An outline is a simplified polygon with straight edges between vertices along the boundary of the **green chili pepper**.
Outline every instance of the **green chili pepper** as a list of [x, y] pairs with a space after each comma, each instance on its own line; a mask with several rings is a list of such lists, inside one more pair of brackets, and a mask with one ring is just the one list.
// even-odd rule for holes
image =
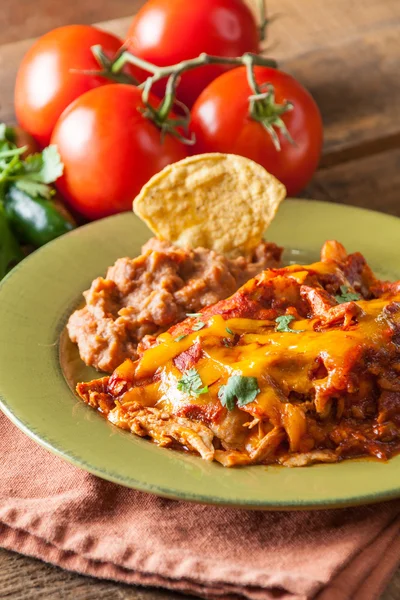
[[6, 191], [4, 197], [4, 202], [5, 212], [10, 223], [13, 229], [22, 243], [31, 244], [37, 247], [41, 246], [73, 229], [74, 225], [63, 216], [56, 207], [53, 201], [48, 199], [38, 197], [33, 198], [26, 192], [11, 184]]
[[25, 257], [10, 228], [3, 208], [0, 202], [0, 281], [12, 267]]

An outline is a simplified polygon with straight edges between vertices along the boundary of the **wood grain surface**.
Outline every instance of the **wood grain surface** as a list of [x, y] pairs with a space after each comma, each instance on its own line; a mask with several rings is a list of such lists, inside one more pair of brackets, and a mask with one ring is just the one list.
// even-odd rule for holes
[[[268, 0], [269, 13], [276, 17], [270, 28], [266, 51], [278, 59], [282, 67], [296, 76], [309, 88], [321, 108], [325, 129], [325, 143], [321, 167], [302, 196], [379, 210], [400, 216], [400, 32], [400, 0], [272, 0]], [[33, 3], [29, 0], [0, 0], [0, 121], [14, 122], [13, 89], [18, 64], [34, 37], [62, 24], [100, 22], [103, 27], [123, 37], [133, 14], [144, 0], [37, 0]], [[106, 598], [141, 600], [170, 600], [185, 596], [160, 590], [148, 590], [81, 576], [11, 552], [0, 550], [0, 597], [21, 600], [29, 599], [96, 600]], [[382, 600], [398, 600], [400, 596], [400, 570], [382, 596]]]
[[17, 2], [13, 0], [1, 0], [0, 21], [0, 44], [9, 43], [39, 36], [53, 28], [69, 24], [90, 24], [96, 22], [133, 15], [145, 0], [34, 0], [21, 0]]

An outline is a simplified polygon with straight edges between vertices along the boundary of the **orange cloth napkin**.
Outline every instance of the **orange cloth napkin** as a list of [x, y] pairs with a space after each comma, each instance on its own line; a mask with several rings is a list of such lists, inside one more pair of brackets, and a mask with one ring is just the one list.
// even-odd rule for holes
[[373, 506], [325, 511], [279, 512], [245, 511], [192, 504], [159, 498], [109, 483], [76, 468], [38, 446], [0, 414], [0, 543], [3, 547], [53, 563], [67, 569], [94, 576], [141, 585], [162, 587], [208, 598], [264, 600], [304, 600], [314, 598], [320, 600], [371, 600], [379, 597], [400, 559], [400, 502], [396, 501]]

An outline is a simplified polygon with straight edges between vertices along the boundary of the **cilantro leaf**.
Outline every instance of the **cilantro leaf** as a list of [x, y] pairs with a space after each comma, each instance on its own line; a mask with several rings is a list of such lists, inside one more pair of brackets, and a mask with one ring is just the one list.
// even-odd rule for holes
[[28, 180], [20, 179], [15, 182], [16, 187], [22, 191], [26, 193], [33, 198], [42, 197], [48, 200], [51, 198], [54, 193], [52, 189], [46, 184]]
[[174, 339], [175, 342], [179, 342], [180, 341], [186, 337], [187, 337], [187, 334], [183, 334]]
[[50, 145], [43, 150], [42, 155], [43, 160], [42, 177], [42, 183], [52, 183], [57, 179], [63, 174], [64, 166], [62, 162], [56, 145]]
[[198, 372], [194, 367], [185, 372], [182, 377], [177, 384], [177, 389], [192, 396], [197, 396], [208, 392], [208, 386], [203, 386], [201, 378]]
[[200, 313], [187, 313], [186, 316], [189, 317], [197, 318], [202, 316], [202, 314]]
[[221, 405], [225, 407], [230, 411], [234, 409], [236, 403], [239, 408], [244, 406], [251, 402], [253, 402], [260, 391], [256, 377], [252, 377], [237, 375], [232, 375], [228, 380], [227, 384], [220, 387], [218, 394], [221, 404]]
[[201, 321], [199, 321], [195, 323], [192, 328], [193, 331], [198, 331], [204, 327], [205, 327], [205, 323]]
[[41, 153], [34, 153], [36, 154], [29, 155], [26, 159], [24, 165], [24, 172], [31, 174], [35, 176], [39, 174], [43, 166], [43, 159]]
[[277, 324], [275, 330], [278, 332], [286, 332], [295, 333], [297, 334], [303, 332], [303, 330], [295, 330], [289, 327], [290, 323], [296, 318], [292, 315], [281, 315], [283, 316], [278, 316], [275, 320]]
[[49, 146], [40, 153], [33, 154], [24, 159], [20, 156], [26, 151], [27, 147], [18, 148], [14, 142], [15, 135], [12, 128], [8, 128], [4, 123], [0, 123], [0, 182], [4, 191], [6, 185], [12, 183], [16, 185], [19, 189], [29, 195], [33, 198], [40, 197], [48, 199], [52, 196], [53, 191], [49, 184], [53, 182], [61, 176], [63, 172], [63, 166], [56, 145]]
[[352, 301], [356, 301], [361, 299], [361, 295], [357, 293], [351, 292], [347, 286], [343, 285], [340, 288], [341, 294], [339, 295], [335, 295], [335, 297], [336, 301], [340, 304]]
[[62, 175], [63, 171], [63, 166], [56, 145], [50, 145], [44, 149], [42, 153], [37, 153], [29, 156], [24, 162], [24, 173], [29, 174], [29, 178], [34, 181], [46, 184], [52, 183]]

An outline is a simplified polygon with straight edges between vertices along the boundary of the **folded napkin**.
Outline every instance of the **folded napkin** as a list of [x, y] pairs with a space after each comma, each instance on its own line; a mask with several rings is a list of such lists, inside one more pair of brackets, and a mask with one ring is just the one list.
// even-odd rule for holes
[[389, 502], [374, 506], [324, 511], [278, 512], [246, 511], [192, 504], [159, 498], [107, 482], [78, 469], [38, 446], [0, 414], [0, 544], [5, 548], [39, 558], [67, 569], [94, 576], [140, 585], [162, 587], [208, 598], [264, 600], [304, 600], [314, 598], [320, 600], [371, 600], [379, 597], [400, 559], [400, 502]]

